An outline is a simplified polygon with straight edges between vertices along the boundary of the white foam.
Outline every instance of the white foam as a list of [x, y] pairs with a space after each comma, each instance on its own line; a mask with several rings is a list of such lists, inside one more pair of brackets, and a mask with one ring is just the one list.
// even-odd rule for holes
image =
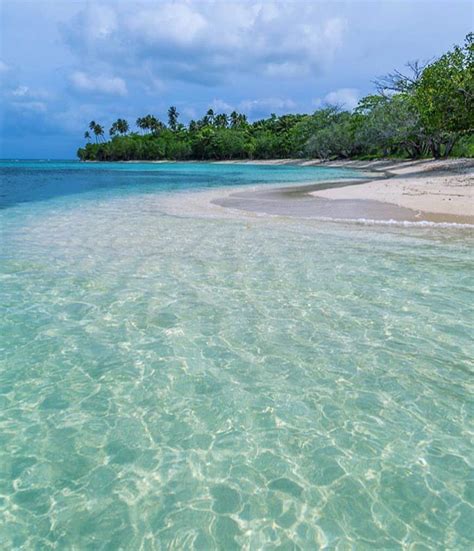
[[363, 225], [368, 226], [387, 226], [411, 228], [421, 228], [474, 229], [474, 224], [453, 222], [437, 222], [425, 220], [399, 220], [391, 219], [385, 220], [359, 217], [359, 218], [326, 217], [322, 216], [304, 216], [285, 214], [285, 215], [251, 211], [221, 206], [212, 201], [229, 196], [229, 190], [225, 190], [225, 193], [206, 190], [207, 191], [182, 194], [170, 195], [164, 200], [160, 201], [160, 209], [163, 213], [171, 215], [204, 218], [241, 218], [278, 219], [290, 219]]
[[424, 220], [415, 221], [403, 220], [397, 220], [391, 219], [387, 220], [360, 218], [344, 218], [322, 217], [298, 217], [307, 220], [313, 220], [342, 223], [353, 223], [367, 225], [399, 226], [402, 227], [422, 227], [445, 228], [470, 229], [474, 229], [474, 224], [450, 222], [436, 222]]

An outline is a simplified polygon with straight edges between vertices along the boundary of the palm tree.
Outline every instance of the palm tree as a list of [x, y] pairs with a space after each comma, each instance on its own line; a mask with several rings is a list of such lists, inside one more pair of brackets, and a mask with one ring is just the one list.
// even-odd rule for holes
[[93, 131], [96, 138], [96, 143], [98, 143], [99, 139], [100, 138], [105, 139], [103, 138], [104, 134], [104, 129], [101, 125], [96, 123], [94, 127], [93, 126]]
[[223, 128], [227, 128], [228, 124], [228, 118], [227, 114], [223, 113], [215, 116], [214, 121], [214, 125], [217, 127]]
[[237, 126], [239, 127], [243, 127], [247, 125], [248, 124], [247, 117], [245, 114], [239, 114], [238, 117]]
[[150, 125], [150, 129], [151, 131], [154, 135], [158, 135], [165, 127], [165, 126], [160, 120], [155, 117], [151, 117]]
[[127, 134], [129, 130], [129, 126], [128, 122], [124, 119], [120, 119], [120, 117], [116, 122], [117, 127], [117, 131], [122, 135], [123, 135]]
[[146, 125], [148, 129], [152, 132], [157, 123], [157, 121], [156, 117], [150, 114], [145, 117], [146, 121]]
[[119, 118], [118, 120], [113, 123], [109, 131], [110, 135], [113, 136], [117, 134], [119, 134], [123, 135], [127, 133], [129, 129], [129, 127], [128, 122], [124, 119]]
[[213, 109], [212, 108], [208, 110], [203, 120], [205, 125], [208, 125], [212, 126], [214, 123], [215, 117]]
[[231, 124], [232, 129], [233, 128], [236, 128], [238, 125], [239, 118], [239, 114], [234, 110], [234, 112], [233, 110], [230, 116]]
[[141, 129], [145, 131], [146, 131], [150, 130], [154, 117], [150, 114], [143, 117], [138, 118], [136, 122], [137, 126]]
[[149, 114], [143, 117], [139, 117], [136, 121], [137, 126], [141, 129], [145, 131], [153, 130], [156, 126], [158, 124], [158, 120], [152, 115]]
[[171, 129], [171, 130], [175, 131], [177, 128], [177, 123], [179, 115], [179, 114], [176, 107], [175, 106], [171, 106], [168, 110], [168, 124]]
[[141, 129], [141, 130], [145, 130], [146, 126], [145, 118], [143, 117], [139, 117], [136, 119], [136, 123], [137, 127]]
[[95, 128], [97, 124], [93, 119], [89, 124], [89, 129], [95, 134], [96, 138], [96, 144], [97, 142], [97, 135], [95, 133]]
[[89, 131], [86, 131], [84, 134], [84, 138], [86, 139], [89, 144], [90, 142], [91, 136]]
[[[93, 132], [95, 137], [96, 143], [98, 143], [100, 137], [104, 138], [103, 137], [104, 133], [104, 128], [99, 124], [92, 120], [89, 124], [89, 129]], [[90, 134], [88, 133], [89, 134], [89, 138], [90, 138]]]

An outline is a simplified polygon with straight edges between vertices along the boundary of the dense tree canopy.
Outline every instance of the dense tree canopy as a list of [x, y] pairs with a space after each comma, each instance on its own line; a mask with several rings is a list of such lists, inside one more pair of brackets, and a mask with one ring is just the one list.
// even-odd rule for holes
[[428, 138], [433, 156], [448, 155], [454, 144], [462, 134], [472, 133], [474, 126], [474, 33], [467, 36], [463, 47], [456, 46], [436, 61], [426, 67], [422, 73], [413, 93], [415, 105], [420, 118], [420, 123]]
[[[463, 46], [456, 46], [438, 59], [424, 66], [417, 62], [410, 63], [408, 76], [398, 70], [376, 81], [377, 93], [363, 98], [353, 112], [345, 111], [333, 106], [324, 107], [311, 114], [272, 115], [268, 118], [250, 123], [245, 115], [234, 111], [229, 115], [208, 110], [201, 120], [191, 120], [187, 127], [179, 122], [179, 114], [175, 105], [169, 108], [167, 125], [151, 114], [136, 119], [137, 132], [130, 132], [128, 121], [118, 118], [109, 129], [110, 141], [104, 141], [104, 127], [92, 120], [84, 136], [88, 143], [77, 151], [81, 160], [157, 160], [161, 159], [182, 160], [266, 159], [292, 157], [305, 157], [326, 160], [336, 158], [399, 156], [414, 158], [430, 155], [437, 157], [450, 155], [457, 143], [463, 144], [462, 153], [472, 155], [474, 122], [474, 34], [469, 34]], [[91, 143], [91, 132], [94, 136], [96, 143]]]

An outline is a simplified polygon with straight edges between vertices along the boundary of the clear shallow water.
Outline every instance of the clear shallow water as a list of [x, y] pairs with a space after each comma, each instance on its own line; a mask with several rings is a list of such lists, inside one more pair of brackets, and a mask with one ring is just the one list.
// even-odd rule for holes
[[150, 193], [204, 189], [228, 186], [282, 182], [309, 182], [327, 179], [351, 178], [359, 174], [353, 171], [334, 168], [318, 167], [271, 166], [246, 164], [176, 163], [82, 163], [75, 161], [16, 161], [0, 160], [0, 209], [20, 203], [46, 200], [62, 196], [81, 195], [95, 199], [110, 196], [144, 193]]
[[[0, 547], [76, 549], [195, 549], [436, 548], [467, 549], [473, 546], [472, 509], [474, 498], [474, 473], [472, 467], [472, 243], [466, 230], [369, 228], [254, 217], [206, 218], [194, 214], [185, 194], [171, 196], [170, 189], [197, 189], [220, 176], [215, 165], [178, 165], [164, 178], [161, 166], [88, 166], [34, 168], [15, 168], [1, 182], [15, 182], [15, 196], [0, 213], [2, 230], [0, 295], [3, 311], [0, 323]], [[297, 169], [264, 171], [259, 167], [224, 167], [229, 185], [305, 179]], [[39, 181], [50, 191], [48, 197], [34, 196]], [[79, 189], [66, 195], [68, 180]], [[52, 176], [60, 191], [55, 196]], [[164, 207], [172, 198], [175, 208]], [[184, 215], [175, 207], [182, 202]]]

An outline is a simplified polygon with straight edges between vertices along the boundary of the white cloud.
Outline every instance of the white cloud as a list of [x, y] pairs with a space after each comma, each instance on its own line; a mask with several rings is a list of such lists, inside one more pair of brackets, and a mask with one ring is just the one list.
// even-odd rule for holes
[[193, 43], [200, 34], [205, 31], [207, 24], [206, 19], [197, 11], [192, 9], [191, 6], [184, 4], [165, 4], [158, 7], [138, 10], [128, 19], [124, 22], [129, 31], [133, 34], [138, 35], [147, 42], [152, 44], [155, 43], [165, 42], [177, 45], [187, 45]]
[[22, 97], [27, 96], [29, 92], [29, 88], [28, 87], [23, 85], [19, 85], [18, 87], [14, 89], [11, 93], [13, 96]]
[[9, 65], [2, 60], [0, 60], [0, 74], [2, 74], [8, 72], [10, 69]]
[[123, 79], [116, 77], [94, 76], [89, 75], [81, 71], [76, 71], [69, 77], [72, 84], [77, 90], [87, 92], [92, 92], [115, 95], [123, 96], [127, 94], [127, 89], [125, 81]]
[[299, 77], [307, 75], [310, 71], [310, 67], [307, 63], [289, 62], [284, 62], [280, 63], [269, 63], [265, 66], [263, 71], [266, 76], [271, 77], [289, 78], [294, 77]]
[[107, 6], [105, 1], [100, 5], [90, 2], [87, 7], [76, 15], [71, 21], [70, 31], [80, 30], [81, 36], [85, 46], [90, 47], [101, 41], [108, 41], [114, 32], [118, 31], [118, 21], [115, 8], [111, 6]]
[[152, 76], [146, 79], [145, 90], [149, 95], [154, 95], [158, 93], [163, 93], [166, 89], [166, 84], [160, 79], [159, 79]]
[[[86, 129], [90, 120], [96, 119], [98, 111], [96, 104], [82, 103], [66, 106], [61, 110], [53, 114], [53, 122], [57, 127], [80, 136]], [[107, 126], [112, 120], [116, 119], [116, 113], [113, 113], [106, 105], [102, 105], [100, 112], [100, 122]]]
[[320, 3], [292, 2], [260, 2], [250, 0], [246, 2], [148, 2], [107, 4], [99, 8], [89, 4], [66, 28], [65, 37], [74, 51], [89, 60], [107, 63], [112, 67], [120, 63], [121, 70], [132, 74], [139, 67], [144, 67], [162, 80], [181, 80], [210, 85], [236, 74], [252, 73], [275, 79], [317, 75], [332, 59], [342, 44], [347, 25], [344, 18], [327, 15]]
[[23, 101], [21, 102], [11, 102], [11, 106], [17, 109], [30, 111], [38, 113], [44, 113], [47, 111], [47, 107], [44, 102], [34, 101]]
[[51, 95], [48, 91], [41, 89], [33, 89], [28, 86], [19, 84], [8, 92], [9, 96], [16, 98], [16, 100], [25, 99], [31, 99], [35, 100], [42, 99], [47, 99], [51, 97]]
[[325, 105], [329, 105], [338, 106], [348, 110], [352, 110], [356, 107], [361, 96], [360, 91], [354, 88], [342, 88], [330, 92], [322, 98], [317, 98], [312, 101], [312, 103], [316, 108], [320, 108]]
[[360, 94], [358, 90], [353, 88], [343, 88], [336, 90], [329, 93], [324, 98], [326, 103], [332, 105], [338, 105], [350, 110], [354, 109], [357, 105], [360, 98]]
[[195, 108], [190, 106], [187, 106], [182, 109], [180, 109], [181, 114], [185, 116], [186, 118], [191, 119], [195, 119], [202, 113], [198, 113], [198, 112]]
[[284, 113], [293, 110], [296, 106], [295, 102], [290, 99], [272, 98], [265, 98], [261, 99], [245, 100], [239, 103], [239, 110], [252, 116], [253, 115], [261, 116], [269, 114], [272, 112], [279, 113]]
[[16, 118], [27, 117], [32, 117], [44, 114], [48, 111], [48, 103], [45, 101], [52, 97], [50, 93], [41, 89], [33, 89], [25, 85], [11, 82], [1, 94], [4, 112], [8, 112]]
[[221, 99], [214, 99], [211, 103], [210, 108], [211, 108], [216, 112], [223, 112], [227, 113], [232, 111], [234, 109], [233, 106]]

